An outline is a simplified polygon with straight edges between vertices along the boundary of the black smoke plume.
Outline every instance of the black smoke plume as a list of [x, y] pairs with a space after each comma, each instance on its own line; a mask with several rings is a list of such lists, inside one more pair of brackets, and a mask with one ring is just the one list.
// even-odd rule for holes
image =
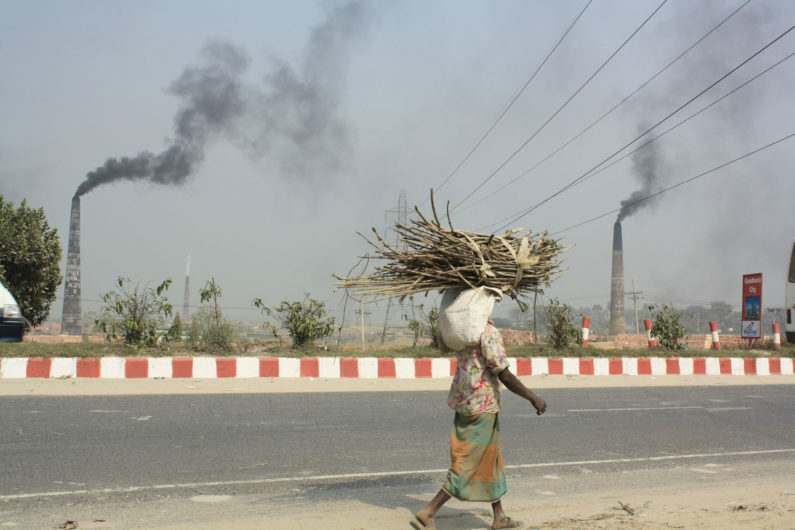
[[313, 179], [340, 171], [349, 152], [347, 128], [337, 112], [342, 96], [349, 47], [365, 25], [366, 9], [357, 0], [331, 12], [323, 23], [313, 29], [301, 66], [297, 70], [277, 58], [260, 85], [248, 85], [244, 78], [251, 61], [243, 50], [229, 43], [218, 41], [211, 42], [201, 51], [201, 64], [186, 69], [169, 87], [169, 91], [180, 99], [180, 107], [174, 119], [174, 137], [163, 151], [157, 154], [145, 151], [133, 157], [110, 158], [100, 167], [88, 173], [74, 195], [81, 196], [101, 185], [121, 180], [142, 181], [170, 185], [182, 185], [203, 160], [205, 147], [211, 141], [224, 137], [254, 157], [274, 153], [282, 169], [291, 176], [306, 179]]
[[[640, 183], [640, 188], [631, 193], [627, 199], [621, 201], [618, 222], [652, 205], [657, 197], [646, 199], [651, 195], [660, 190], [661, 159], [657, 142], [652, 142], [635, 152], [631, 157], [633, 165], [633, 174]], [[641, 127], [641, 131], [647, 129]]]

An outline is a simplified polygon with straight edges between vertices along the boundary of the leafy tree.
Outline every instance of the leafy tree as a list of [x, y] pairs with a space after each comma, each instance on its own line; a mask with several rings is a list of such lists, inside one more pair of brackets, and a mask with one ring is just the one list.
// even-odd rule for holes
[[229, 322], [224, 320], [218, 301], [222, 294], [221, 286], [215, 282], [214, 277], [205, 283], [204, 287], [198, 290], [202, 304], [212, 301], [212, 308], [201, 307], [198, 313], [192, 316], [189, 336], [194, 347], [208, 351], [230, 351], [236, 334], [233, 325]]
[[134, 345], [151, 346], [157, 344], [162, 337], [159, 331], [165, 328], [167, 320], [172, 315], [173, 309], [164, 294], [172, 282], [170, 278], [155, 287], [137, 285], [131, 292], [127, 286], [131, 280], [121, 276], [117, 280], [118, 290], [113, 290], [101, 295], [104, 305], [95, 324], [108, 341], [119, 336], [123, 337], [125, 344]]
[[49, 226], [43, 208], [31, 209], [24, 198], [18, 208], [14, 208], [12, 203], [4, 201], [0, 194], [0, 281], [11, 291], [18, 303], [23, 316], [34, 326], [38, 326], [47, 318], [58, 287], [62, 280], [59, 263], [62, 255], [62, 251], [56, 229]]
[[[325, 303], [310, 298], [310, 294], [306, 292], [303, 300], [295, 302], [282, 301], [278, 307], [272, 308], [265, 305], [263, 301], [259, 298], [253, 300], [253, 305], [258, 308], [261, 312], [288, 329], [288, 334], [292, 340], [294, 347], [300, 347], [308, 344], [317, 339], [323, 338], [333, 334], [335, 321], [334, 317], [329, 317], [325, 309]], [[264, 326], [272, 331], [275, 337], [278, 337], [279, 326], [267, 321]]]
[[568, 347], [574, 342], [578, 344], [582, 343], [581, 329], [573, 323], [574, 317], [570, 306], [555, 299], [551, 299], [547, 308], [549, 339], [550, 344], [557, 349], [562, 349]]
[[213, 276], [210, 280], [207, 281], [204, 287], [199, 290], [201, 302], [207, 302], [212, 299], [214, 307], [214, 312], [216, 323], [220, 327], [221, 321], [221, 314], [218, 303], [218, 299], [223, 294], [220, 285], [216, 284]]
[[[661, 347], [672, 350], [679, 348], [679, 340], [686, 338], [684, 327], [679, 323], [680, 315], [672, 310], [667, 305], [663, 305], [661, 310], [655, 315], [651, 331], [652, 336], [658, 339]], [[651, 305], [648, 310], [652, 313], [657, 310], [656, 306]]]

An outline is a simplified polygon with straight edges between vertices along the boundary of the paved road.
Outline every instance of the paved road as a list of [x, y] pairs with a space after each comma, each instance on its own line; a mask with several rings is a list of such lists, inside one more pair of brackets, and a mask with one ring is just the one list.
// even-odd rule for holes
[[[162, 396], [3, 397], [0, 403], [0, 524], [4, 506], [18, 515], [19, 509], [33, 513], [56, 502], [88, 503], [114, 495], [129, 502], [166, 495], [225, 494], [245, 492], [266, 496], [309, 489], [317, 501], [361, 497], [363, 489], [416, 488], [432, 492], [441, 482], [448, 460], [447, 438], [453, 414], [445, 406], [446, 392], [417, 392]], [[628, 388], [594, 389], [546, 389], [542, 394], [549, 404], [548, 413], [538, 418], [524, 401], [506, 394], [501, 421], [505, 461], [512, 475], [559, 472], [587, 467], [606, 473], [658, 468], [667, 470], [683, 462], [709, 459], [777, 469], [795, 467], [795, 405], [791, 385], [759, 386]]]

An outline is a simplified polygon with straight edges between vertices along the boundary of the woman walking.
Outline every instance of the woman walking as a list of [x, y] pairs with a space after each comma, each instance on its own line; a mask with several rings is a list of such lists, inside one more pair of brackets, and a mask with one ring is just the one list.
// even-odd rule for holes
[[501, 499], [507, 490], [499, 434], [500, 383], [504, 384], [510, 391], [529, 401], [539, 415], [543, 414], [547, 407], [546, 402], [523, 384], [510, 370], [501, 334], [489, 319], [478, 345], [456, 352], [457, 364], [448, 399], [448, 406], [455, 411], [454, 422], [450, 437], [451, 464], [444, 485], [428, 504], [416, 514], [411, 524], [415, 529], [424, 530], [435, 529], [435, 514], [451, 496], [464, 501], [477, 501], [490, 502], [493, 510], [492, 529], [521, 527], [523, 523], [510, 518], [503, 510]]

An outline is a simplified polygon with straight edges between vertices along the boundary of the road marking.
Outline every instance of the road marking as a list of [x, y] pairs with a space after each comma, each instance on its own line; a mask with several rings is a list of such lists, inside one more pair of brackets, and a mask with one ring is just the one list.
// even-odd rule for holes
[[571, 409], [567, 412], [603, 412], [626, 411], [639, 411], [662, 410], [698, 409], [702, 409], [705, 407], [699, 406], [669, 406], [665, 407], [641, 407], [619, 408], [593, 409]]
[[[138, 492], [142, 491], [186, 489], [208, 487], [270, 484], [351, 479], [381, 478], [386, 477], [447, 473], [448, 469], [438, 469], [335, 474], [323, 475], [301, 476], [206, 482], [184, 483], [92, 489], [0, 495], [0, 501], [74, 495], [91, 495]], [[652, 462], [740, 456], [748, 456], [795, 453], [795, 448], [782, 449], [758, 450], [729, 452], [638, 457], [541, 463], [506, 465], [505, 469], [520, 469], [562, 467], [607, 464]]]

